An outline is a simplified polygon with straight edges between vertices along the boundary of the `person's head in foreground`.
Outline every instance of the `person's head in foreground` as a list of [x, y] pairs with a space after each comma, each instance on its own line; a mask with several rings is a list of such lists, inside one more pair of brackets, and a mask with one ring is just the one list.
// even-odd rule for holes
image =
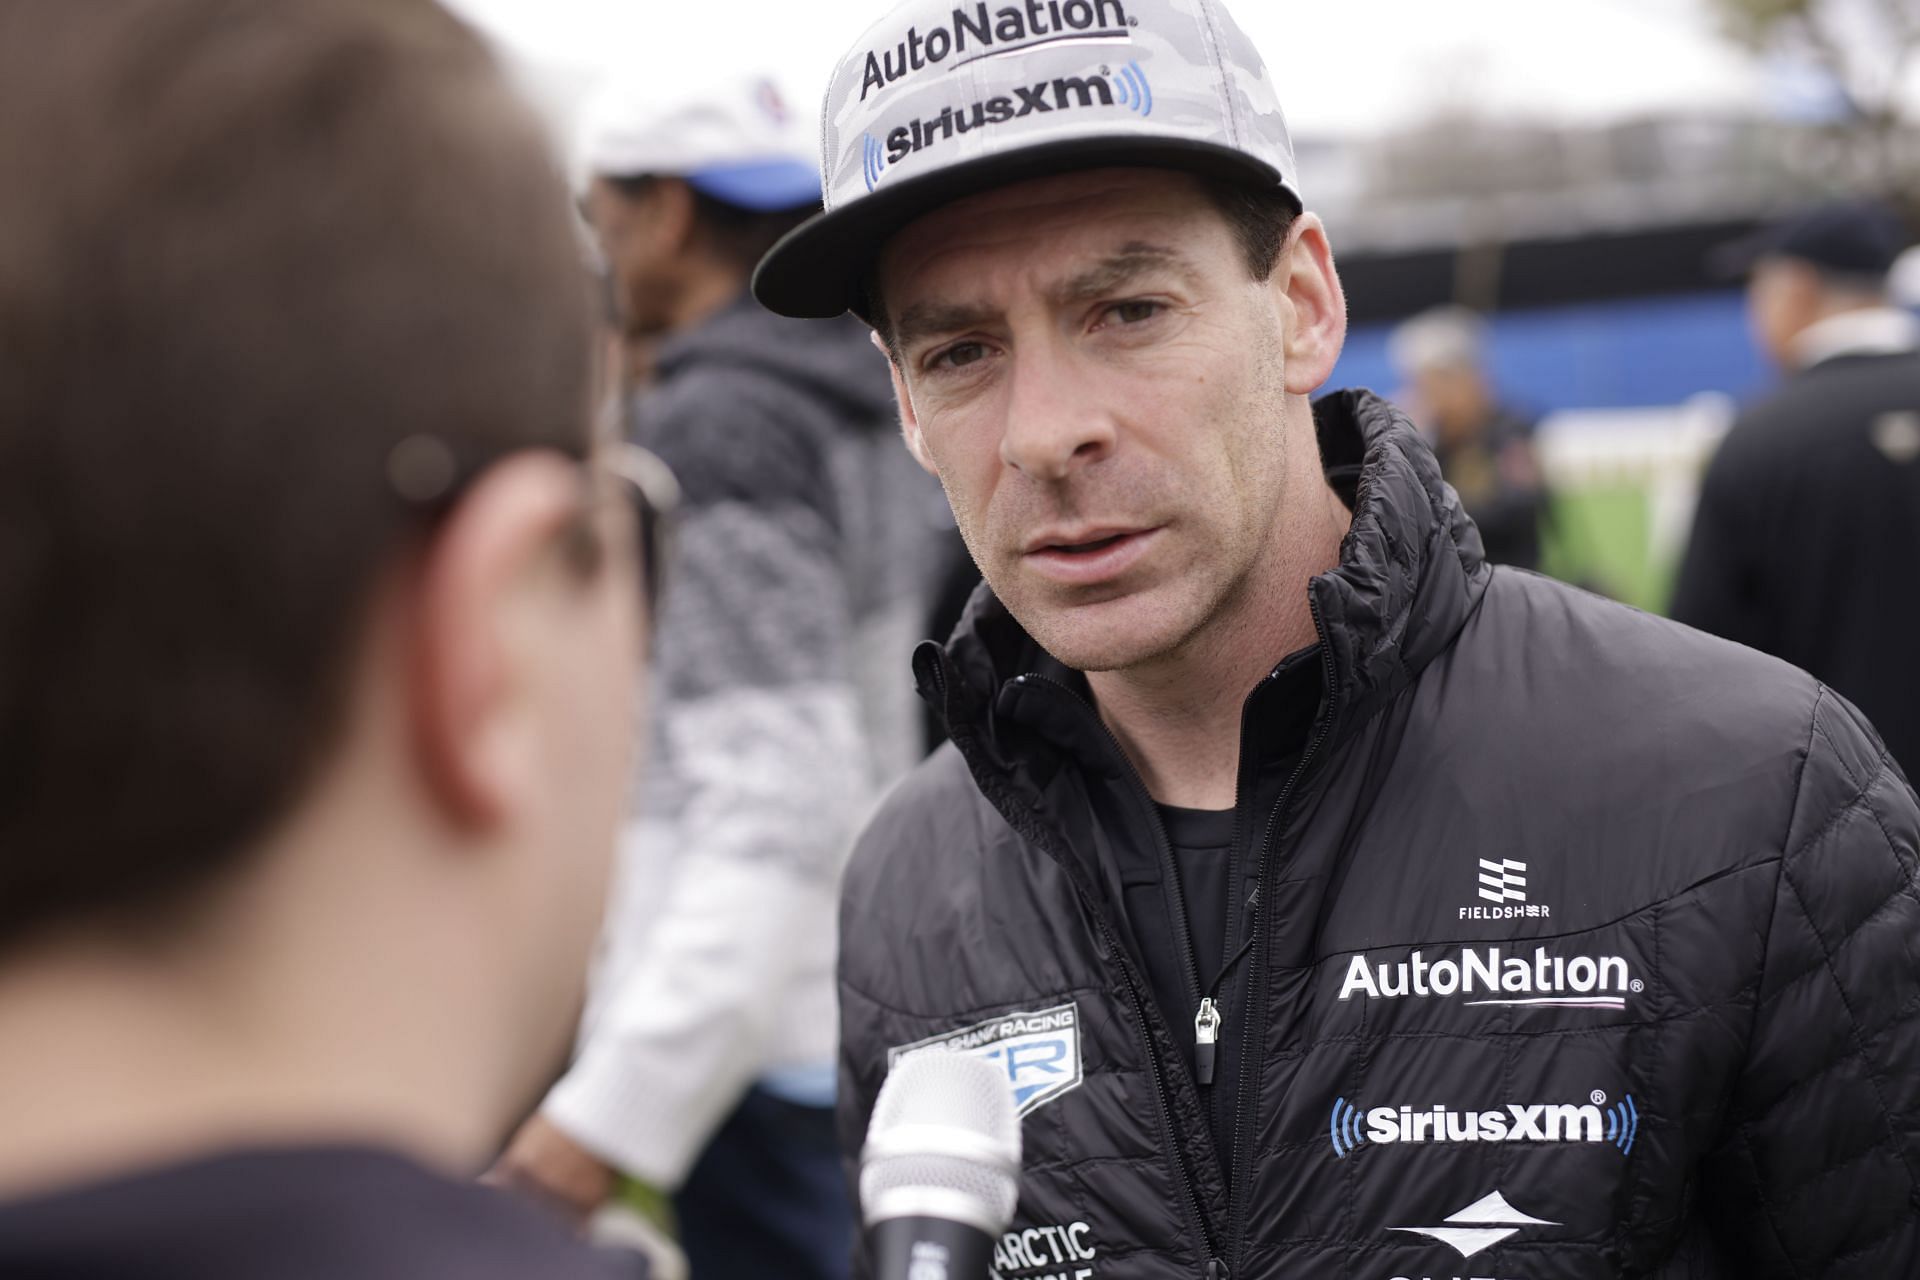
[[479, 1167], [561, 1062], [571, 1033], [631, 764], [632, 700], [644, 647], [643, 553], [649, 508], [620, 475], [633, 461], [597, 439], [593, 308], [564, 185], [535, 124], [474, 36], [428, 0], [4, 0], [0, 14], [0, 322], [0, 1044], [0, 1202], [223, 1150], [367, 1142], [451, 1171]]
[[820, 183], [802, 124], [794, 118], [770, 80], [741, 77], [687, 97], [661, 98], [648, 82], [616, 81], [589, 106], [580, 141], [581, 209], [593, 228], [612, 273], [617, 313], [636, 373], [643, 373], [650, 348], [668, 335], [688, 330], [742, 296], [755, 264], [778, 239], [820, 207]]

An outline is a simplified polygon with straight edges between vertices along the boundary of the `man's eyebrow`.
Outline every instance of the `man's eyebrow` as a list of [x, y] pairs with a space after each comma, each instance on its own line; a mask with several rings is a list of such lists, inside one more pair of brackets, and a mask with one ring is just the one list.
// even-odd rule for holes
[[[1170, 270], [1189, 280], [1196, 272], [1191, 261], [1172, 247], [1135, 240], [1123, 245], [1110, 256], [1066, 279], [1048, 292], [1056, 303], [1071, 303], [1089, 300], [1118, 290], [1142, 276], [1157, 270]], [[922, 303], [905, 308], [893, 325], [895, 341], [902, 349], [929, 338], [962, 331], [990, 323], [999, 313], [993, 308], [979, 304]]]
[[903, 348], [927, 338], [967, 330], [990, 322], [998, 312], [984, 305], [965, 304], [922, 303], [904, 309], [893, 325], [895, 343]]
[[1087, 269], [1067, 278], [1050, 292], [1058, 304], [1089, 301], [1118, 291], [1153, 271], [1170, 270], [1184, 278], [1191, 279], [1195, 268], [1186, 257], [1171, 247], [1134, 240], [1122, 246], [1118, 251]]

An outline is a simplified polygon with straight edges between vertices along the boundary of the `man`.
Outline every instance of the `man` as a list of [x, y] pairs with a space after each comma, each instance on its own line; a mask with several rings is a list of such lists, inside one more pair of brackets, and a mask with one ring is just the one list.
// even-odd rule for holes
[[1756, 341], [1786, 378], [1778, 390], [1742, 412], [1708, 469], [1672, 604], [1673, 617], [1795, 663], [1854, 701], [1870, 716], [1910, 778], [1920, 769], [1920, 668], [1913, 641], [1920, 628], [1920, 320], [1888, 303], [1887, 275], [1906, 238], [1894, 217], [1874, 205], [1829, 205], [1770, 229], [1734, 252], [1749, 272], [1748, 307]]
[[1362, 392], [1308, 400], [1335, 366], [1346, 322], [1324, 227], [1304, 212], [1270, 70], [1211, 0], [1113, 0], [986, 12], [914, 0], [856, 42], [826, 98], [827, 211], [761, 265], [756, 293], [790, 314], [859, 308], [890, 351], [907, 443], [940, 477], [988, 584], [947, 646], [924, 646], [914, 666], [955, 740], [895, 791], [857, 848], [846, 878], [841, 955], [843, 1142], [856, 1149], [889, 1062], [904, 1051], [974, 1051], [1004, 1065], [1025, 1113], [1021, 1205], [996, 1254], [1000, 1275], [1127, 1279], [1908, 1275], [1920, 1264], [1919, 806], [1857, 711], [1785, 664], [1531, 575], [1492, 566], [1427, 446], [1397, 410]]
[[1531, 441], [1533, 423], [1500, 404], [1485, 369], [1485, 323], [1466, 308], [1446, 307], [1425, 311], [1396, 327], [1389, 345], [1394, 364], [1405, 384], [1412, 415], [1428, 431], [1445, 480], [1457, 493], [1480, 535], [1488, 562], [1537, 569], [1541, 554], [1541, 524], [1546, 505], [1544, 486]]
[[547, 1215], [470, 1182], [556, 1067], [574, 1021], [625, 793], [643, 621], [635, 522], [611, 457], [592, 454], [592, 309], [565, 196], [533, 122], [473, 34], [425, 0], [5, 0], [0, 14], [0, 325], [0, 1044], [0, 1274], [14, 1278], [470, 1280], [638, 1276], [637, 1264], [587, 1251]]
[[672, 465], [686, 491], [673, 598], [663, 620], [659, 652], [656, 743], [643, 822], [630, 837], [579, 1058], [510, 1151], [505, 1170], [587, 1213], [611, 1192], [615, 1170], [672, 1197], [694, 1279], [843, 1277], [852, 1225], [834, 1142], [834, 906], [841, 867], [880, 787], [921, 757], [916, 699], [899, 672], [919, 635], [937, 549], [953, 527], [936, 485], [898, 448], [887, 377], [855, 321], [790, 321], [767, 315], [746, 293], [753, 263], [820, 203], [818, 174], [770, 86], [752, 81], [666, 108], [611, 94], [588, 130], [586, 207], [619, 283], [630, 344], [650, 349], [654, 383], [637, 401], [635, 435]]

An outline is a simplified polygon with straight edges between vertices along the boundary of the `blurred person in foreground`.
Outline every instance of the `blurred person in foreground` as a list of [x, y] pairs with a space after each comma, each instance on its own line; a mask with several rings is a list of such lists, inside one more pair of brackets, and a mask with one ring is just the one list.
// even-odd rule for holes
[[843, 1146], [857, 1152], [889, 1064], [912, 1052], [974, 1052], [1002, 1066], [1026, 1116], [1018, 1209], [996, 1252], [998, 1273], [1124, 1280], [1521, 1276], [1539, 1280], [1913, 1275], [1920, 1262], [1920, 807], [1857, 710], [1790, 665], [1532, 574], [1492, 565], [1426, 441], [1397, 408], [1363, 391], [1309, 399], [1333, 371], [1346, 334], [1343, 295], [1321, 219], [1305, 211], [1270, 67], [1214, 0], [1086, 0], [983, 19], [944, 0], [911, 0], [858, 38], [830, 82], [824, 110], [828, 208], [761, 263], [756, 294], [787, 315], [862, 314], [890, 353], [909, 448], [940, 477], [986, 582], [950, 643], [921, 646], [914, 671], [953, 739], [887, 797], [846, 872], [840, 968]]
[[843, 1277], [852, 1226], [834, 1143], [834, 908], [843, 861], [881, 786], [922, 757], [917, 701], [899, 672], [920, 632], [950, 518], [936, 484], [902, 451], [885, 364], [854, 320], [796, 321], [768, 315], [746, 292], [758, 256], [819, 205], [819, 175], [799, 131], [768, 83], [746, 80], [688, 101], [657, 104], [616, 89], [589, 116], [586, 210], [617, 280], [630, 346], [644, 346], [653, 381], [635, 398], [634, 435], [671, 465], [685, 487], [674, 592], [661, 622], [654, 706], [658, 726], [641, 820], [629, 834], [578, 1059], [510, 1149], [502, 1170], [589, 1213], [625, 1174], [641, 1201], [669, 1193], [694, 1279]]
[[1756, 342], [1785, 378], [1779, 388], [1741, 412], [1708, 468], [1670, 611], [1676, 619], [1791, 661], [1840, 691], [1869, 715], [1910, 778], [1920, 771], [1920, 446], [1920, 320], [1889, 302], [1887, 277], [1907, 237], [1890, 211], [1873, 205], [1836, 203], [1783, 222], [1728, 251], [1728, 265], [1748, 270], [1748, 312]]
[[470, 1182], [557, 1066], [574, 1023], [630, 775], [634, 698], [643, 651], [642, 544], [653, 523], [612, 448], [595, 446], [592, 303], [558, 170], [477, 37], [426, 0], [0, 0], [0, 363], [0, 1135], [0, 1276], [123, 1279], [634, 1277], [639, 1262], [587, 1250], [551, 1214]]
[[1446, 481], [1454, 487], [1481, 537], [1488, 562], [1528, 569], [1538, 568], [1546, 493], [1532, 442], [1533, 422], [1499, 401], [1485, 365], [1486, 321], [1465, 307], [1441, 307], [1420, 314], [1398, 325], [1389, 342], [1392, 361], [1405, 385], [1409, 415], [1427, 431]]

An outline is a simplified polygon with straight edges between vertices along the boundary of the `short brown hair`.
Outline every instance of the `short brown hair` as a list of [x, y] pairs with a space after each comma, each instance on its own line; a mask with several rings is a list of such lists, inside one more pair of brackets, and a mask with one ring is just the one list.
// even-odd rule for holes
[[[1301, 209], [1291, 196], [1279, 189], [1257, 189], [1203, 177], [1201, 185], [1239, 244], [1246, 268], [1254, 281], [1269, 280], [1292, 226]], [[870, 324], [880, 335], [892, 360], [898, 365], [901, 355], [880, 295], [877, 258], [868, 271], [863, 290]]]
[[293, 805], [330, 747], [342, 716], [351, 654], [374, 580], [420, 522], [387, 486], [387, 462], [400, 440], [429, 433], [466, 458], [537, 446], [584, 454], [592, 378], [592, 315], [562, 183], [535, 125], [473, 33], [427, 0], [0, 0], [0, 321], [0, 947], [76, 918], [147, 913], [208, 884]]

